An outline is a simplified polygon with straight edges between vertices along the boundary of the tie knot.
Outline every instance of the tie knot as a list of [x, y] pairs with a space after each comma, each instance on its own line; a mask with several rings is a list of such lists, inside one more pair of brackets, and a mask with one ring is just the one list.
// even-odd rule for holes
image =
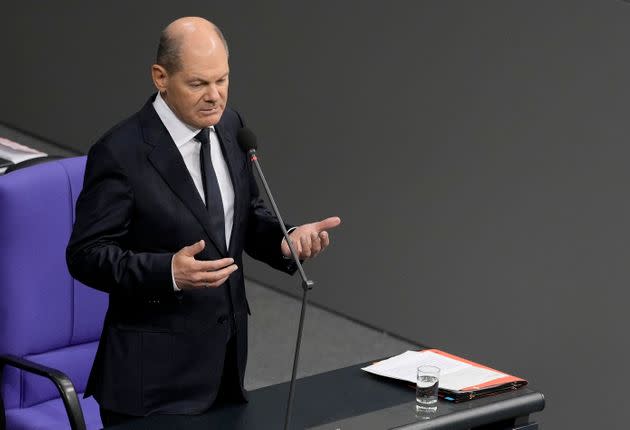
[[195, 137], [195, 139], [199, 141], [202, 145], [208, 144], [209, 142], [209, 132], [208, 128], [203, 128]]

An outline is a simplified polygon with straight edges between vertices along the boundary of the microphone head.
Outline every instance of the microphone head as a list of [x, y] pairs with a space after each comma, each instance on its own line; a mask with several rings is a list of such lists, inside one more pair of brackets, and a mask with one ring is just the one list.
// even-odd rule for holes
[[257, 147], [257, 140], [255, 135], [248, 127], [244, 127], [238, 130], [237, 137], [240, 146], [246, 153], [252, 150], [256, 151]]

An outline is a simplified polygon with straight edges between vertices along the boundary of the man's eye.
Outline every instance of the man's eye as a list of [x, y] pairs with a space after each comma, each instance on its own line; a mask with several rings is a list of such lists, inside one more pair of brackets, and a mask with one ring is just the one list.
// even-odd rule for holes
[[197, 82], [193, 83], [191, 83], [190, 86], [194, 88], [197, 88], [202, 86], [202, 84]]

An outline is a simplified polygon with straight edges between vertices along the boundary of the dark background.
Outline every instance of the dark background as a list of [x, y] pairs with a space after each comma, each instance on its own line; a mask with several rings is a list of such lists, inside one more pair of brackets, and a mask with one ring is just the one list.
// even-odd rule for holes
[[[295, 223], [339, 214], [344, 224], [333, 235], [335, 245], [306, 268], [318, 283], [311, 296], [315, 303], [402, 337], [441, 348], [527, 378], [547, 396], [547, 408], [540, 418], [546, 428], [624, 428], [624, 393], [629, 383], [627, 315], [630, 251], [629, 147], [630, 5], [617, 0], [440, 0], [377, 2], [350, 1], [284, 2], [211, 2], [201, 1], [104, 3], [30, 2], [3, 5], [0, 32], [0, 121], [84, 152], [110, 126], [140, 108], [152, 91], [149, 73], [160, 29], [176, 17], [192, 14], [208, 17], [222, 26], [231, 47], [231, 105], [240, 110], [260, 138], [260, 159], [286, 218]], [[253, 263], [248, 266], [249, 277], [298, 295], [298, 282]]]

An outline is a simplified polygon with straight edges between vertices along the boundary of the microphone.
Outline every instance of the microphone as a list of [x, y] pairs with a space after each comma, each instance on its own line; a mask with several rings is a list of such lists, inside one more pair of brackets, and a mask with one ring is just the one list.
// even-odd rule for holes
[[299, 359], [299, 355], [307, 300], [307, 292], [314, 286], [314, 281], [309, 280], [303, 269], [301, 262], [295, 249], [290, 239], [284, 223], [261, 168], [258, 160], [256, 151], [258, 146], [255, 134], [248, 127], [242, 127], [237, 134], [237, 139], [242, 150], [248, 154], [249, 158], [256, 170], [271, 204], [275, 215], [278, 220], [285, 239], [289, 247], [293, 259], [296, 264], [302, 280], [303, 295], [300, 319], [295, 351], [292, 374], [285, 418], [285, 424], [284, 429], [288, 430], [290, 425], [292, 404], [293, 403], [295, 383]]
[[265, 190], [266, 194], [270, 201], [274, 213], [279, 222], [282, 232], [291, 252], [292, 257], [297, 266], [299, 272], [303, 282], [303, 288], [307, 289], [311, 289], [314, 282], [308, 279], [303, 269], [301, 262], [293, 245], [289, 238], [286, 228], [265, 177], [257, 157], [257, 138], [251, 129], [244, 127], [237, 132], [237, 139], [242, 150], [247, 153], [251, 161], [254, 165]]
[[238, 141], [243, 151], [250, 154], [252, 150], [254, 154], [257, 149], [257, 145], [258, 146], [256, 137], [252, 130], [246, 127], [243, 127], [238, 131], [237, 136]]

